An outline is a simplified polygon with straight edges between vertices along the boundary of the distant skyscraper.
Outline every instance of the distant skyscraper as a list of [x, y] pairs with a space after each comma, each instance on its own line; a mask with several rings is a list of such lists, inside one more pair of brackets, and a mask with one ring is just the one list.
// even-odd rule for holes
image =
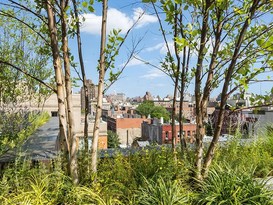
[[147, 91], [144, 96], [143, 99], [145, 101], [153, 101], [153, 98], [150, 92]]
[[117, 93], [116, 96], [116, 100], [123, 102], [126, 100], [126, 95], [123, 93]]
[[[96, 100], [98, 96], [98, 86], [93, 83], [91, 79], [87, 80], [88, 97], [89, 99], [89, 113], [91, 110], [91, 102]], [[85, 100], [84, 95], [85, 97], [84, 91], [84, 87], [81, 87], [80, 94], [81, 92], [81, 109], [83, 110], [85, 107]]]

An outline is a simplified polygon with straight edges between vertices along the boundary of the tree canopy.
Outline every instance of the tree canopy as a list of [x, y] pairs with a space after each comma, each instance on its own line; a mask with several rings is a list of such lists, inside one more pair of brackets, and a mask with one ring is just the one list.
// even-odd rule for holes
[[[234, 1], [226, 0], [206, 0], [202, 1], [198, 0], [168, 0], [164, 1], [148, 0], [142, 0], [146, 3], [150, 3], [151, 7], [158, 17], [160, 27], [167, 52], [165, 57], [162, 61], [161, 68], [172, 77], [175, 87], [174, 94], [178, 88], [182, 91], [181, 96], [183, 96], [185, 84], [182, 83], [180, 87], [178, 81], [190, 81], [194, 84], [195, 104], [196, 122], [197, 126], [196, 135], [196, 177], [200, 179], [207, 174], [210, 165], [212, 160], [221, 131], [224, 118], [225, 106], [228, 98], [236, 91], [243, 93], [247, 91], [253, 82], [259, 82], [266, 72], [272, 72], [272, 46], [273, 22], [271, 17], [273, 12], [272, 1], [252, 0]], [[215, 127], [213, 140], [205, 154], [204, 152], [203, 138], [205, 134], [205, 126], [208, 120], [207, 109], [208, 102], [212, 92], [218, 88], [221, 93], [221, 99], [219, 117]], [[187, 72], [187, 78], [184, 77]]]
[[156, 106], [153, 101], [149, 101], [147, 100], [140, 104], [139, 105], [136, 110], [138, 114], [143, 115], [143, 116], [148, 117], [150, 114], [150, 117], [155, 118], [159, 118], [163, 117], [164, 121], [168, 121], [170, 118], [170, 113], [164, 107], [160, 106]]

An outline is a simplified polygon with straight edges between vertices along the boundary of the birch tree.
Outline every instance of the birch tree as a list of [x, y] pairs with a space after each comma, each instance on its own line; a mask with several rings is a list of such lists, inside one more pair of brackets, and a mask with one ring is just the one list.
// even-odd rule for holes
[[[145, 0], [142, 2], [150, 2], [157, 5], [163, 10], [166, 15], [167, 22], [173, 27], [178, 27], [184, 30], [185, 35], [180, 38], [172, 38], [172, 41], [183, 46], [190, 45], [193, 55], [190, 60], [186, 63], [194, 77], [194, 90], [196, 103], [195, 107], [197, 128], [196, 133], [196, 145], [195, 174], [198, 179], [205, 177], [211, 164], [220, 134], [222, 126], [224, 114], [224, 110], [228, 97], [236, 91], [244, 92], [247, 90], [249, 82], [257, 77], [262, 73], [269, 71], [271, 68], [271, 56], [264, 46], [258, 46], [272, 35], [272, 22], [265, 18], [272, 13], [272, 2], [255, 0], [253, 1], [236, 1], [219, 0], [189, 1], [185, 0], [171, 1], [153, 1]], [[207, 122], [207, 106], [211, 93], [217, 88], [221, 88], [221, 101], [219, 118], [214, 133], [213, 139], [208, 150], [205, 154], [204, 152], [203, 138], [205, 134], [205, 126]], [[182, 24], [178, 25], [175, 21], [168, 21], [170, 13], [178, 13], [184, 11]], [[182, 79], [189, 76], [183, 76], [184, 74], [180, 73]], [[164, 5], [167, 5], [168, 11], [164, 10]], [[174, 4], [180, 4], [179, 9]]]
[[[102, 113], [102, 102], [104, 94], [107, 90], [111, 86], [117, 81], [126, 67], [132, 59], [135, 54], [137, 54], [137, 47], [142, 39], [138, 40], [137, 42], [132, 45], [132, 50], [130, 51], [126, 61], [120, 69], [115, 66], [115, 60], [118, 55], [120, 50], [124, 44], [129, 35], [132, 30], [137, 24], [141, 18], [143, 16], [144, 12], [140, 14], [133, 24], [127, 31], [123, 37], [120, 34], [121, 30], [117, 28], [111, 31], [107, 37], [107, 34], [106, 28], [107, 24], [108, 0], [101, 0], [98, 2], [102, 2], [102, 14], [101, 33], [100, 52], [100, 56], [98, 68], [99, 74], [98, 91], [98, 95], [96, 108], [96, 112], [94, 126], [92, 145], [91, 154], [91, 170], [96, 174], [97, 170], [98, 146], [99, 132]], [[109, 75], [106, 80], [106, 75], [107, 71]]]
[[[38, 37], [44, 40], [46, 44], [43, 48], [47, 54], [51, 53], [53, 64], [56, 89], [54, 88], [57, 94], [58, 110], [60, 126], [60, 135], [62, 151], [67, 152], [66, 156], [69, 164], [68, 169], [74, 183], [78, 183], [77, 163], [76, 152], [77, 154], [76, 141], [76, 136], [74, 130], [73, 111], [71, 83], [70, 61], [68, 47], [68, 30], [67, 32], [68, 18], [67, 13], [69, 0], [61, 0], [57, 2], [49, 0], [42, 1], [28, 2], [22, 3], [18, 1], [8, 0], [9, 4], [4, 5], [19, 12], [16, 13], [24, 12], [33, 18], [33, 22], [26, 22], [15, 16], [8, 16], [13, 18], [36, 33]], [[61, 21], [61, 27], [58, 27], [56, 18]], [[32, 3], [36, 3], [34, 8]], [[62, 50], [63, 56], [61, 56], [61, 50]], [[63, 66], [65, 71], [63, 74]], [[60, 44], [62, 49], [59, 49]]]
[[78, 2], [75, 1], [77, 0], [72, 0], [73, 4], [74, 14], [76, 30], [77, 43], [78, 49], [78, 53], [80, 65], [81, 73], [81, 78], [84, 90], [84, 99], [85, 103], [84, 114], [84, 146], [85, 152], [87, 155], [88, 151], [88, 126], [89, 102], [88, 89], [87, 84], [87, 80], [86, 76], [84, 63], [82, 49], [81, 33], [80, 26], [80, 21], [78, 7]]
[[98, 145], [99, 134], [100, 124], [100, 120], [102, 113], [102, 105], [104, 85], [105, 71], [106, 66], [105, 65], [105, 57], [106, 37], [106, 32], [107, 18], [108, 4], [108, 0], [102, 0], [102, 14], [101, 35], [100, 51], [99, 70], [99, 77], [98, 90], [98, 94], [95, 120], [92, 144], [91, 159], [91, 168], [93, 172], [97, 172], [97, 157], [98, 151], [97, 153]]

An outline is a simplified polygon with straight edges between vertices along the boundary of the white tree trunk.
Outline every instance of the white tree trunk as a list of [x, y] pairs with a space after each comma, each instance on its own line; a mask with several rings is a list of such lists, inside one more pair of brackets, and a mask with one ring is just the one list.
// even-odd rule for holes
[[102, 26], [101, 31], [101, 42], [99, 68], [99, 78], [98, 91], [98, 95], [96, 113], [93, 136], [92, 146], [91, 157], [91, 169], [93, 172], [97, 172], [97, 157], [98, 141], [99, 137], [100, 121], [102, 113], [102, 103], [104, 86], [105, 68], [105, 54], [104, 50], [106, 45], [106, 28], [107, 18], [108, 0], [103, 0], [102, 4], [103, 6]]

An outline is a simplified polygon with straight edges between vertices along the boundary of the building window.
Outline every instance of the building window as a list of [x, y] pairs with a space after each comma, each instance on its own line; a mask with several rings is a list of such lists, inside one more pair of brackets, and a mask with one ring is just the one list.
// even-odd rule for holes
[[167, 142], [169, 138], [169, 134], [168, 131], [166, 131], [165, 135], [165, 139]]
[[51, 113], [51, 117], [57, 117], [58, 116], [58, 112], [56, 111], [52, 111]]
[[190, 131], [187, 131], [187, 136], [190, 137], [191, 135]]

